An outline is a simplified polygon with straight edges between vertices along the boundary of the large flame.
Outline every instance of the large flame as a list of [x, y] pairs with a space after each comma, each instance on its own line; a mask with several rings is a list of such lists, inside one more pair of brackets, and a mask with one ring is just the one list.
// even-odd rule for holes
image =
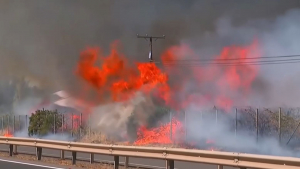
[[[80, 59], [81, 58], [77, 68], [77, 74], [97, 89], [100, 95], [109, 96], [111, 100], [116, 101], [120, 101], [128, 99], [137, 91], [141, 91], [149, 93], [155, 88], [160, 88], [160, 92], [161, 91], [167, 92], [167, 78], [166, 74], [161, 71], [154, 63], [137, 63], [132, 65], [128, 64], [128, 63], [125, 57], [117, 51], [117, 46], [116, 42], [112, 45], [110, 54], [107, 56], [103, 56], [103, 55], [98, 48], [89, 48], [81, 53]], [[166, 94], [162, 93], [161, 94], [162, 97], [166, 97]], [[98, 65], [99, 62], [102, 65]]]
[[[247, 96], [251, 90], [251, 86], [258, 72], [258, 66], [245, 64], [247, 58], [260, 56], [256, 40], [250, 46], [231, 46], [223, 48], [219, 55], [209, 62], [204, 62], [194, 61], [190, 62], [184, 61], [199, 58], [192, 49], [190, 49], [187, 45], [171, 47], [163, 52], [161, 56], [164, 70], [159, 69], [155, 63], [140, 63], [130, 64], [123, 54], [119, 53], [117, 49], [117, 43], [112, 44], [109, 56], [104, 56], [99, 48], [89, 48], [81, 53], [76, 73], [93, 87], [97, 89], [101, 101], [109, 101], [111, 102], [129, 100], [137, 91], [141, 91], [147, 94], [153, 94], [163, 99], [167, 105], [174, 109], [183, 109], [192, 104], [199, 106], [203, 106], [211, 104], [223, 109], [228, 110], [238, 101], [243, 101]], [[142, 125], [138, 131], [138, 138], [135, 142], [136, 145], [141, 145], [157, 143], [162, 144], [174, 143], [170, 138], [170, 131], [175, 138], [182, 138], [182, 130], [183, 126], [180, 121], [174, 119], [172, 124], [163, 124], [156, 128], [149, 129]], [[223, 61], [233, 60], [231, 62], [225, 62], [230, 65], [219, 63]]]

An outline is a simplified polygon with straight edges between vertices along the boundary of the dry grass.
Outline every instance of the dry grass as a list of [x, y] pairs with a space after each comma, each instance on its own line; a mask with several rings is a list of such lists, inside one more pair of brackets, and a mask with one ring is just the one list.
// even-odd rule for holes
[[[111, 139], [108, 139], [104, 134], [100, 133], [91, 133], [91, 135], [86, 135], [79, 141], [82, 142], [88, 143], [105, 144], [122, 145], [135, 146], [139, 146], [128, 142], [116, 142]], [[148, 147], [160, 147], [177, 148], [186, 148], [193, 149], [193, 147], [187, 145], [172, 143], [168, 144], [153, 144], [141, 145], [141, 146]]]
[[[89, 162], [79, 161], [76, 162], [76, 165], [72, 165], [71, 162], [71, 160], [63, 160], [56, 158], [46, 157], [42, 157], [41, 162], [58, 165], [65, 166], [74, 166], [79, 168], [96, 169], [113, 169], [114, 167], [114, 166], [110, 164], [98, 163], [90, 164]], [[14, 158], [29, 161], [37, 161], [36, 157], [32, 155], [26, 155], [20, 154], [13, 157]], [[0, 152], [0, 156], [5, 157], [9, 157], [8, 153], [2, 152]], [[125, 169], [126, 168], [122, 166], [118, 167], [121, 169]], [[130, 169], [135, 169], [133, 168], [127, 168]]]

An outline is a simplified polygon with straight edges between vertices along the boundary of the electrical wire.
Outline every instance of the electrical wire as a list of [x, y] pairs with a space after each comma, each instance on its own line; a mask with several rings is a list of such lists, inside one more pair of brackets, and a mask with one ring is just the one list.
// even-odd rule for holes
[[[160, 62], [156, 62], [154, 63], [162, 64], [165, 66], [175, 66], [173, 65], [180, 66], [191, 66], [210, 65], [229, 66], [238, 66], [257, 65], [274, 65], [283, 64], [300, 63], [300, 58], [292, 59], [295, 57], [300, 57], [300, 55], [286, 55], [282, 56], [275, 56], [261, 57], [243, 58], [239, 58], [219, 59], [213, 59], [199, 60], [201, 59], [193, 60], [175, 60], [164, 62], [165, 63]], [[263, 60], [251, 61], [245, 62], [246, 59], [273, 59], [275, 58], [289, 58], [291, 59]], [[229, 62], [231, 61], [236, 61], [234, 62]], [[209, 61], [211, 62], [206, 62]]]

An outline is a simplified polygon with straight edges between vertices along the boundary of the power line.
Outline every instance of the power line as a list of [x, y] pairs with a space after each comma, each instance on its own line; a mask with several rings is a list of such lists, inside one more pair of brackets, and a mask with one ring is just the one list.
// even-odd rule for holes
[[169, 62], [186, 61], [194, 61], [192, 62], [198, 61], [202, 62], [213, 61], [226, 61], [241, 60], [245, 60], [262, 59], [266, 59], [283, 58], [287, 58], [300, 57], [300, 55], [284, 55], [280, 56], [272, 56], [258, 57], [242, 58], [236, 58], [220, 59], [178, 59], [170, 61]]
[[[199, 66], [203, 64], [215, 65], [224, 66], [238, 66], [257, 65], [274, 65], [283, 64], [298, 63], [300, 62], [300, 58], [292, 59], [295, 57], [300, 57], [300, 55], [286, 55], [282, 56], [273, 56], [261, 57], [243, 58], [239, 58], [219, 59], [213, 59], [201, 60], [203, 62], [198, 62], [196, 61], [200, 61], [199, 59], [197, 60], [185, 60], [191, 62], [182, 62], [182, 60], [177, 60], [169, 61], [162, 63], [166, 66], [170, 66], [174, 65], [183, 66]], [[264, 60], [250, 61], [246, 62], [243, 60], [248, 59], [260, 59], [262, 58], [266, 59], [283, 58], [292, 58], [290, 59], [286, 59], [268, 60]], [[236, 60], [236, 62], [229, 62], [232, 60]], [[157, 62], [156, 63], [160, 64], [163, 62]], [[204, 62], [206, 61], [212, 61], [210, 62]], [[240, 62], [243, 61], [245, 62]]]
[[[244, 62], [226, 62], [228, 63], [224, 62], [212, 62], [208, 64], [211, 64], [221, 65], [226, 64], [249, 64], [264, 63], [273, 63], [278, 62], [293, 61], [300, 61], [300, 59], [283, 59], [281, 60], [270, 60], [260, 61]], [[167, 64], [193, 64], [193, 63], [173, 63], [169, 62], [171, 63], [164, 62]], [[194, 64], [201, 64], [199, 62], [195, 62]]]
[[[291, 62], [282, 62], [266, 63], [262, 63], [246, 64], [222, 64], [218, 65], [216, 64], [212, 64], [210, 65], [221, 66], [244, 66], [259, 65], [271, 65], [286, 64], [296, 63], [300, 63], [300, 61], [295, 61]], [[165, 64], [164, 66], [170, 67], [175, 65], [178, 66], [187, 66], [191, 67], [193, 66], [198, 67], [202, 65], [198, 64], [178, 64], [180, 65], [172, 64]]]

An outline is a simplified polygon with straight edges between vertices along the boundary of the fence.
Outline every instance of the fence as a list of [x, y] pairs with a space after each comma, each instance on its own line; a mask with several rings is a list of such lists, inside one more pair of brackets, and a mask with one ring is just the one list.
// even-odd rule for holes
[[[227, 112], [216, 109], [198, 112], [195, 111], [191, 112], [187, 111], [179, 113], [175, 113], [170, 111], [165, 110], [165, 114], [169, 116], [165, 122], [171, 122], [175, 115], [184, 125], [185, 135], [189, 142], [193, 142], [193, 138], [191, 135], [191, 121], [201, 124], [204, 121], [210, 121], [214, 123], [204, 127], [210, 127], [219, 123], [225, 123], [231, 126], [231, 131], [235, 133], [236, 136], [246, 133], [259, 141], [262, 138], [271, 137], [275, 138], [283, 144], [288, 144], [292, 146], [299, 146], [300, 140], [300, 133], [298, 129], [300, 122], [300, 108], [289, 108], [267, 109], [257, 109], [248, 107], [250, 108], [239, 108], [235, 109], [230, 112]], [[52, 120], [56, 121], [59, 118], [63, 119], [61, 125], [54, 128], [53, 134], [64, 134], [78, 140], [84, 136], [89, 137], [92, 133], [97, 131], [91, 129], [90, 123], [91, 119], [85, 116], [83, 121], [82, 114], [60, 113]], [[25, 115], [0, 115], [1, 132], [4, 133], [8, 131], [14, 135], [18, 136], [21, 131], [27, 135], [27, 130], [29, 123], [29, 116]], [[174, 132], [169, 132], [171, 141], [175, 139]], [[170, 125], [170, 131], [174, 130]], [[152, 121], [158, 121], [156, 118]]]
[[[114, 168], [118, 169], [120, 164], [119, 157], [122, 156], [128, 157], [124, 166], [127, 167], [129, 162], [129, 157], [135, 157], [153, 159], [159, 159], [166, 160], [166, 169], [175, 169], [174, 161], [181, 161], [201, 163], [218, 165], [218, 169], [228, 166], [237, 167], [243, 169], [249, 168], [268, 169], [295, 169], [300, 167], [300, 162], [299, 158], [269, 156], [245, 154], [225, 152], [215, 152], [200, 150], [177, 149], [173, 148], [144, 147], [109, 145], [97, 144], [90, 144], [70, 142], [54, 141], [38, 139], [20, 138], [10, 137], [12, 138], [0, 137], [0, 144], [5, 144], [9, 146], [9, 155], [13, 157], [14, 146], [23, 146], [36, 147], [36, 155], [38, 160], [41, 160], [43, 154], [42, 149], [55, 149], [63, 152], [68, 151], [72, 152], [72, 164], [76, 164], [77, 152], [90, 153], [90, 161], [93, 162], [94, 154], [100, 154], [114, 156]], [[64, 158], [63, 153], [61, 153], [61, 158]]]
[[[68, 135], [74, 138], [80, 139], [81, 137], [87, 133], [87, 129], [83, 126], [87, 126], [82, 120], [82, 114], [64, 113], [59, 113], [53, 117], [53, 122], [50, 124], [53, 125], [52, 130], [52, 134], [63, 134]], [[28, 135], [28, 128], [30, 124], [30, 116], [26, 115], [18, 115], [6, 114], [2, 114], [0, 117], [1, 121], [0, 122], [2, 135], [9, 135], [11, 134], [17, 136], [21, 136]], [[56, 122], [60, 121], [60, 123]]]

